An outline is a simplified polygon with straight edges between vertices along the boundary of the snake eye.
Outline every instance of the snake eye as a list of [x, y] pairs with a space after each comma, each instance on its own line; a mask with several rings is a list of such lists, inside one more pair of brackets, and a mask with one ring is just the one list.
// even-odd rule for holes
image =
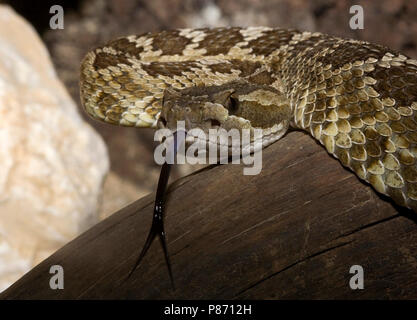
[[235, 114], [238, 110], [239, 106], [237, 105], [239, 104], [238, 99], [230, 95], [228, 105], [229, 114]]

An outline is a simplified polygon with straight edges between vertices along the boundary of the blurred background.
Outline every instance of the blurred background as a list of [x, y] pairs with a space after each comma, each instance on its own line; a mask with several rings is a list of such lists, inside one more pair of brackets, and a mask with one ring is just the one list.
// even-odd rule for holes
[[[93, 223], [103, 219], [129, 203], [155, 190], [160, 168], [153, 161], [153, 150], [155, 146], [153, 139], [154, 130], [138, 130], [108, 125], [90, 119], [83, 111], [80, 104], [78, 83], [80, 62], [87, 51], [116, 37], [132, 34], [137, 34], [171, 28], [234, 26], [266, 26], [286, 28], [294, 28], [305, 31], [317, 31], [333, 35], [369, 41], [385, 45], [417, 59], [417, 1], [395, 0], [364, 1], [332, 0], [309, 1], [305, 0], [196, 0], [116, 0], [40, 1], [10, 1], [0, 0], [0, 5], [8, 5], [27, 20], [35, 29], [46, 46], [57, 74], [77, 106], [81, 117], [95, 129], [105, 142], [110, 162], [110, 169], [107, 173], [97, 198], [97, 207], [98, 217]], [[364, 30], [352, 30], [349, 26], [349, 20], [352, 16], [349, 12], [350, 6], [360, 3], [364, 10]], [[49, 26], [50, 6], [60, 4], [64, 10], [64, 29], [51, 30]], [[181, 166], [181, 171], [174, 174], [178, 177], [196, 169]], [[21, 270], [26, 270], [42, 258], [33, 259]], [[51, 252], [70, 239], [65, 239], [51, 247]], [[0, 259], [0, 264], [7, 264], [6, 258]], [[0, 211], [0, 225], [4, 213]]]

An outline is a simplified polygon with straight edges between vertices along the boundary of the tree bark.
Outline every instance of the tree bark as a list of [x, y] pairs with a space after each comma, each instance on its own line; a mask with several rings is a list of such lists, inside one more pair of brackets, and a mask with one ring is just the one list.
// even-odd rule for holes
[[[346, 299], [417, 298], [417, 214], [395, 206], [389, 200], [378, 195], [370, 186], [363, 183], [351, 172], [345, 169], [309, 136], [300, 132], [293, 132], [262, 151], [263, 169], [259, 175], [243, 176], [244, 165], [225, 165], [211, 166], [170, 185], [165, 224], [176, 289], [172, 289], [160, 244], [155, 241], [139, 268], [127, 279], [146, 238], [152, 220], [154, 194], [145, 197], [124, 208], [81, 235], [34, 268], [0, 295], [4, 299], [276, 299]], [[52, 276], [49, 272], [51, 265], [61, 265], [64, 270], [64, 290], [52, 290], [48, 284]], [[356, 274], [350, 274], [350, 268], [355, 265], [362, 266], [364, 274], [364, 289], [351, 290], [350, 281]]]

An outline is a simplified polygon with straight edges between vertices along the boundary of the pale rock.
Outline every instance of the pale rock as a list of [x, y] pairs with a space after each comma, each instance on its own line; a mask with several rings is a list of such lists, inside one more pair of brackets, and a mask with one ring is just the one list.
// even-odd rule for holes
[[46, 48], [32, 27], [7, 6], [0, 5], [0, 259], [0, 292], [30, 269], [87, 228], [98, 221], [98, 202], [104, 178], [109, 168], [109, 162], [106, 147], [99, 135], [87, 124], [81, 118], [74, 103], [57, 77]]
[[[99, 213], [99, 217], [100, 221], [103, 220], [112, 214], [118, 211], [133, 202], [145, 196], [151, 192], [146, 188], [130, 182], [126, 179], [124, 179], [112, 171], [110, 171], [103, 186], [102, 199], [102, 204]], [[157, 178], [154, 180], [157, 181]]]

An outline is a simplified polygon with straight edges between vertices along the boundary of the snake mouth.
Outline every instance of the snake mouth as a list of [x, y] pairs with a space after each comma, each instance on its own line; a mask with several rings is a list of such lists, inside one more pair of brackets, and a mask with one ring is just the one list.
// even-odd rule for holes
[[[206, 158], [210, 159], [214, 157], [220, 163], [226, 159], [233, 161], [249, 154], [252, 154], [261, 150], [278, 140], [286, 133], [288, 126], [287, 124], [281, 123], [274, 126], [266, 130], [261, 128], [255, 128], [262, 134], [254, 135], [253, 139], [246, 141], [243, 139], [238, 139], [234, 141], [229, 135], [222, 139], [217, 136], [203, 135], [195, 134], [192, 130], [188, 132], [185, 140], [186, 144], [186, 148], [188, 148], [192, 145], [199, 150], [203, 150], [203, 154], [205, 154]], [[211, 150], [216, 150], [214, 156]]]
[[[167, 122], [163, 117], [158, 120], [159, 128], [164, 129], [168, 129], [174, 132], [181, 130], [185, 130], [186, 136], [185, 141], [187, 150], [192, 144], [200, 150], [204, 150], [208, 156], [210, 148], [216, 148], [216, 150], [227, 149], [227, 154], [232, 155], [242, 155], [258, 151], [278, 140], [286, 133], [289, 123], [284, 121], [269, 128], [248, 128], [247, 136], [250, 139], [245, 139], [241, 131], [233, 127], [235, 135], [231, 134], [232, 130], [226, 130], [221, 122], [216, 119], [209, 119], [204, 122], [211, 127], [207, 130], [195, 126], [189, 130], [183, 127], [173, 128], [169, 128], [166, 126]], [[162, 136], [161, 143], [165, 140]]]
[[180, 129], [188, 131], [194, 129], [200, 129], [206, 131], [209, 129], [213, 129], [217, 130], [223, 128], [223, 124], [226, 122], [222, 119], [210, 118], [198, 121], [194, 121], [188, 117], [185, 117], [181, 120], [173, 121], [169, 121], [162, 115], [160, 115], [157, 122], [157, 127], [160, 129], [169, 129], [175, 132], [180, 126], [179, 123], [182, 122], [185, 124], [185, 128]]
[[[232, 115], [227, 116], [222, 119], [213, 118], [209, 118], [199, 122], [200, 123], [193, 122], [188, 118], [176, 121], [168, 121], [161, 115], [158, 120], [158, 129], [168, 129], [174, 132], [181, 130], [187, 132], [187, 142], [191, 142], [195, 139], [201, 142], [206, 142], [210, 144], [216, 144], [219, 146], [228, 146], [232, 147], [231, 138], [231, 133], [239, 134], [239, 144], [234, 143], [236, 147], [245, 148], [249, 143], [257, 144], [261, 143], [264, 147], [281, 138], [285, 133], [289, 126], [289, 121], [282, 121], [269, 127], [253, 127], [250, 121], [246, 119]], [[247, 143], [242, 143], [245, 133], [249, 138]], [[175, 127], [171, 126], [175, 122]]]

